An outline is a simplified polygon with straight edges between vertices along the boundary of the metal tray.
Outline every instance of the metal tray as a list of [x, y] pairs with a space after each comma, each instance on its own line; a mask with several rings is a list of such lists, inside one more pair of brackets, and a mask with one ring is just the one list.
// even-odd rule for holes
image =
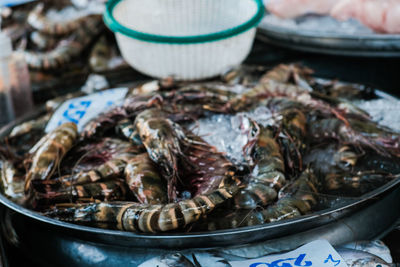
[[390, 34], [369, 34], [357, 35], [328, 33], [330, 32], [323, 33], [310, 30], [298, 29], [292, 29], [287, 27], [274, 25], [263, 21], [258, 28], [259, 33], [258, 38], [261, 40], [271, 44], [295, 50], [333, 55], [365, 57], [400, 57], [400, 35]]
[[[0, 222], [3, 233], [8, 241], [20, 248], [42, 265], [75, 266], [91, 266], [95, 264], [102, 266], [109, 266], [115, 264], [139, 263], [152, 256], [157, 255], [166, 250], [171, 250], [199, 248], [217, 249], [222, 247], [225, 252], [229, 251], [233, 254], [243, 253], [241, 246], [248, 244], [246, 250], [249, 256], [260, 252], [260, 245], [263, 252], [284, 250], [291, 249], [314, 239], [325, 238], [335, 245], [355, 240], [370, 239], [379, 236], [394, 224], [400, 215], [400, 179], [397, 179], [345, 205], [316, 212], [312, 214], [289, 220], [261, 225], [226, 230], [195, 233], [142, 234], [95, 228], [66, 223], [43, 216], [36, 212], [23, 208], [0, 194]], [[36, 117], [43, 111], [39, 110], [36, 113], [7, 125], [0, 130], [0, 138], [6, 136], [17, 123]]]

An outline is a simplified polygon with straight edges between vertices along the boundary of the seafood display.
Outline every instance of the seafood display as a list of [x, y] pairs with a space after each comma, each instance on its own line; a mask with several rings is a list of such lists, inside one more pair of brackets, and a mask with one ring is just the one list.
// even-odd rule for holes
[[102, 13], [105, 7], [105, 0], [91, 0], [82, 2], [70, 0], [60, 1], [52, 1], [42, 0], [15, 6], [11, 8], [4, 8], [1, 17], [1, 31], [6, 33], [11, 38], [14, 49], [20, 52], [29, 66], [31, 79], [34, 88], [46, 88], [51, 84], [59, 84], [60, 77], [64, 77], [78, 85], [82, 85], [87, 75], [93, 72], [98, 73], [110, 71], [128, 67], [121, 56], [111, 33], [107, 31], [102, 19]]
[[340, 20], [347, 20], [350, 18], [355, 18], [368, 27], [379, 33], [389, 33], [396, 34], [400, 33], [400, 20], [398, 16], [400, 9], [400, 5], [398, 1], [392, 0], [379, 0], [381, 1], [373, 0], [341, 0], [331, 11], [331, 16]]
[[[71, 36], [66, 39], [61, 41], [51, 50], [46, 50], [46, 44], [44, 52], [40, 52], [24, 51], [24, 55], [28, 65], [32, 69], [42, 69], [46, 70], [64, 66], [73, 59], [80, 55], [85, 48], [92, 40], [96, 36], [101, 32], [102, 28], [100, 15], [87, 17], [84, 21], [78, 22], [79, 28], [75, 30]], [[51, 48], [52, 39], [51, 38], [47, 45]], [[35, 35], [38, 39], [41, 36]], [[55, 26], [52, 28], [60, 28]]]
[[400, 7], [400, 3], [395, 0], [343, 0], [337, 1], [333, 0], [270, 0], [266, 2], [266, 7], [269, 12], [281, 18], [288, 19], [295, 19], [303, 16], [312, 14], [317, 15], [329, 16], [340, 21], [356, 20], [369, 29], [377, 33], [384, 34], [400, 34], [400, 21], [398, 18]]
[[[48, 102], [48, 113], [14, 127], [9, 135], [0, 141], [0, 177], [2, 194], [17, 203], [51, 218], [82, 225], [135, 232], [155, 233], [168, 231], [179, 232], [211, 231], [271, 223], [308, 215], [340, 204], [340, 199], [357, 199], [399, 177], [400, 138], [399, 133], [374, 121], [367, 112], [356, 106], [354, 102], [374, 94], [359, 85], [324, 80], [313, 77], [311, 69], [295, 64], [277, 66], [271, 69], [245, 68], [227, 73], [219, 79], [197, 83], [166, 80], [142, 84], [128, 90], [122, 102], [105, 110], [87, 123], [80, 132], [73, 122], [65, 122], [45, 134], [46, 123], [62, 100]], [[169, 258], [160, 258], [161, 263], [168, 262]], [[225, 129], [223, 120], [232, 126]]]

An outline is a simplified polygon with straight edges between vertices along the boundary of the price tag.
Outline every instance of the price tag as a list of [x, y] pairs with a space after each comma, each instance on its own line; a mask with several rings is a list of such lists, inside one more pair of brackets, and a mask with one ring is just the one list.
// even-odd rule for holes
[[346, 263], [330, 244], [327, 240], [318, 240], [307, 244], [293, 251], [279, 255], [272, 255], [250, 260], [242, 261], [234, 261], [230, 262], [232, 267], [301, 267], [306, 267], [310, 266], [315, 267], [347, 267]]
[[46, 128], [46, 132], [49, 132], [53, 130], [63, 123], [70, 122], [77, 124], [78, 130], [80, 132], [88, 121], [102, 113], [108, 110], [112, 106], [121, 104], [122, 101], [126, 94], [128, 90], [127, 88], [116, 88], [112, 89], [85, 96], [72, 99], [65, 101], [56, 111], [48, 123]]

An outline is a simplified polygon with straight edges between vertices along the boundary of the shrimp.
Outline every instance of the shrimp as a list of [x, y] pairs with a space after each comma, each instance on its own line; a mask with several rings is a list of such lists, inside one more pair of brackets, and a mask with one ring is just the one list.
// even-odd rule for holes
[[283, 150], [282, 153], [285, 160], [285, 164], [288, 166], [287, 171], [291, 171], [293, 175], [296, 175], [302, 171], [302, 155], [306, 148], [305, 142], [307, 123], [307, 116], [304, 114], [312, 113], [308, 107], [302, 103], [292, 99], [283, 97], [276, 97], [272, 98], [269, 98], [263, 101], [262, 105], [264, 105], [271, 110], [272, 113], [277, 117], [281, 117], [281, 121], [276, 126], [280, 129], [281, 133], [278, 138], [278, 142]]
[[72, 204], [56, 207], [45, 212], [44, 215], [61, 220], [70, 222], [100, 226], [105, 227], [113, 227], [119, 230], [137, 232], [164, 232], [182, 228], [189, 224], [195, 222], [231, 198], [238, 190], [240, 182], [235, 176], [233, 172], [228, 172], [220, 188], [208, 194], [197, 196], [189, 200], [183, 200], [176, 203], [166, 204], [144, 204], [129, 202], [107, 202], [83, 204]]
[[323, 177], [331, 173], [351, 173], [354, 169], [357, 163], [360, 156], [355, 150], [352, 146], [345, 145], [333, 144], [330, 141], [330, 144], [321, 146], [321, 145], [311, 148], [304, 158], [304, 165], [311, 165], [315, 172]]
[[160, 168], [162, 174], [168, 181], [168, 196], [170, 201], [176, 200], [176, 190], [175, 188], [178, 177], [178, 160], [185, 160], [186, 157], [182, 151], [182, 146], [191, 141], [186, 136], [182, 128], [177, 124], [168, 119], [161, 110], [152, 108], [154, 109], [148, 109], [137, 115], [134, 124], [143, 144], [146, 148], [148, 154], [152, 161], [156, 163]]
[[25, 122], [14, 127], [9, 135], [9, 138], [13, 138], [28, 134], [32, 131], [38, 130], [39, 131], [44, 131], [45, 128], [47, 123], [51, 117], [51, 114], [48, 113], [36, 119]]
[[123, 119], [117, 124], [116, 129], [117, 133], [121, 135], [132, 142], [136, 144], [141, 144], [142, 142], [134, 124], [131, 120], [127, 118], [128, 119]]
[[[230, 110], [235, 112], [254, 106], [255, 103], [259, 103], [261, 99], [272, 97], [286, 96], [292, 98], [298, 98], [303, 95], [308, 95], [312, 88], [304, 81], [308, 75], [312, 73], [308, 68], [303, 68], [297, 65], [288, 65], [280, 64], [261, 77], [258, 83], [251, 89], [230, 99], [226, 106]], [[290, 83], [293, 80], [298, 82], [294, 84]]]
[[126, 111], [121, 107], [116, 107], [106, 112], [101, 114], [97, 117], [90, 121], [85, 125], [83, 130], [81, 134], [82, 138], [86, 139], [94, 137], [100, 135], [106, 131], [113, 127], [120, 121], [128, 117], [128, 115]]
[[91, 50], [89, 57], [89, 63], [90, 67], [93, 72], [102, 72], [107, 71], [111, 69], [116, 69], [122, 65], [126, 64], [121, 58], [121, 62], [116, 65], [114, 64], [112, 65], [109, 63], [116, 59], [116, 52], [113, 44], [109, 43], [103, 34], [96, 43]]
[[[179, 90], [164, 92], [159, 92], [158, 89], [153, 89], [154, 84], [145, 84], [134, 89], [130, 92], [121, 107], [116, 107], [100, 115], [85, 125], [82, 135], [85, 139], [97, 136], [113, 127], [117, 126], [117, 130], [129, 139], [131, 137], [123, 132], [124, 128], [129, 125], [129, 120], [134, 120], [137, 115], [147, 109], [157, 108], [165, 113], [164, 116], [174, 122], [192, 120], [201, 116], [208, 110], [222, 111], [224, 106], [229, 99], [233, 98], [236, 94], [228, 91], [213, 87], [209, 84], [188, 86]], [[137, 93], [144, 91], [143, 95]]]
[[126, 98], [122, 107], [115, 107], [106, 112], [101, 114], [97, 117], [90, 121], [85, 125], [81, 135], [84, 139], [93, 138], [102, 134], [106, 131], [118, 125], [118, 123], [129, 118], [134, 116], [144, 110], [155, 106], [159, 104], [159, 101], [163, 101], [160, 95], [146, 95], [140, 96], [133, 96]]
[[65, 35], [75, 31], [79, 29], [87, 17], [83, 17], [73, 20], [65, 22], [58, 22], [49, 20], [44, 13], [44, 4], [40, 3], [30, 12], [28, 16], [27, 21], [33, 28], [45, 34], [52, 35]]
[[360, 196], [375, 189], [391, 180], [396, 176], [391, 173], [399, 173], [397, 165], [392, 158], [386, 158], [375, 154], [367, 153], [363, 154], [357, 153], [354, 147], [346, 145], [332, 144], [323, 146], [319, 146], [312, 148], [305, 157], [305, 164], [310, 165], [320, 177], [322, 181], [324, 192], [331, 194], [335, 194], [349, 196]]
[[194, 230], [207, 230], [211, 231], [216, 230], [234, 228], [262, 224], [298, 217], [311, 212], [318, 202], [318, 193], [321, 187], [321, 183], [315, 175], [312, 170], [308, 168], [300, 175], [300, 177], [283, 189], [280, 194], [281, 198], [273, 205], [268, 206], [266, 209], [238, 210], [233, 212], [229, 211], [229, 213], [220, 210], [216, 210], [203, 222], [194, 225]]
[[242, 65], [231, 68], [227, 71], [221, 75], [221, 79], [225, 84], [232, 85], [241, 85], [245, 87], [251, 87], [255, 85], [258, 81], [260, 76], [266, 72], [269, 68], [265, 66], [259, 65]]
[[25, 122], [15, 126], [12, 130], [9, 136], [4, 139], [0, 141], [0, 150], [2, 150], [1, 146], [5, 146], [7, 157], [11, 158], [16, 157], [23, 156], [31, 150], [32, 148], [43, 136], [46, 125], [51, 116], [49, 114], [45, 114], [36, 119]]
[[216, 83], [204, 83], [200, 84], [195, 84], [187, 85], [175, 91], [175, 95], [172, 100], [176, 103], [182, 101], [187, 102], [207, 104], [207, 103], [220, 104], [224, 104], [232, 98], [238, 95], [234, 92], [229, 90], [229, 86], [226, 90], [222, 88], [227, 86]]
[[[189, 133], [189, 138], [203, 145], [199, 145], [191, 144], [186, 151], [189, 168], [183, 166], [184, 173], [182, 175], [184, 178], [186, 187], [190, 192], [193, 197], [199, 194], [207, 194], [220, 187], [226, 173], [233, 168], [233, 164], [221, 153], [216, 150], [216, 148], [206, 143], [203, 139], [198, 136], [195, 136]], [[239, 171], [236, 171], [237, 175], [239, 175]], [[196, 166], [194, 169], [190, 166]]]
[[31, 32], [30, 39], [35, 45], [39, 50], [44, 51], [52, 49], [57, 45], [60, 40], [60, 39], [53, 36], [47, 35], [42, 33], [38, 31]]
[[[309, 69], [298, 65], [285, 65], [281, 64], [271, 70], [261, 77], [259, 83], [253, 88], [233, 98], [225, 105], [225, 109], [231, 112], [235, 112], [248, 109], [260, 104], [263, 100], [270, 101], [275, 98], [283, 98], [290, 99], [289, 103], [294, 104], [294, 102], [298, 102], [295, 106], [303, 105], [302, 109], [311, 112], [318, 112], [327, 117], [334, 116], [348, 124], [345, 115], [353, 115], [356, 117], [369, 118], [367, 114], [349, 103], [341, 100], [336, 100], [313, 91], [312, 84], [312, 79], [308, 76], [313, 72]], [[322, 100], [328, 100], [326, 103]], [[274, 105], [278, 107], [279, 105]]]
[[[85, 146], [76, 148], [77, 151], [71, 151], [77, 153], [85, 153], [79, 161], [75, 164], [74, 169], [80, 169], [80, 171], [76, 173], [68, 174], [64, 176], [47, 181], [48, 183], [55, 181], [61, 182], [66, 185], [79, 185], [101, 181], [110, 180], [114, 178], [124, 177], [124, 172], [128, 162], [134, 158], [137, 155], [143, 152], [143, 148], [140, 146], [135, 146], [128, 142], [113, 138], [105, 138], [97, 143], [85, 145]], [[65, 160], [71, 161], [69, 154]], [[66, 167], [69, 170], [73, 167]]]
[[245, 208], [249, 209], [258, 207], [259, 206], [265, 206], [275, 200], [278, 192], [286, 182], [284, 161], [279, 146], [274, 137], [274, 133], [272, 129], [264, 127], [260, 127], [258, 137], [253, 149], [252, 148], [251, 153], [255, 162], [255, 166], [247, 186], [238, 193], [235, 197], [235, 203], [237, 208]]
[[150, 159], [146, 153], [135, 156], [129, 161], [125, 169], [125, 175], [126, 182], [131, 190], [134, 194], [140, 203], [149, 204], [163, 204], [168, 202], [167, 193], [167, 186], [166, 182], [160, 175], [154, 164]]
[[364, 121], [353, 119], [348, 119], [349, 126], [342, 121], [336, 118], [328, 118], [315, 121], [311, 123], [308, 130], [311, 136], [318, 139], [327, 138], [332, 138], [337, 139], [348, 144], [351, 144], [361, 148], [364, 146], [371, 148], [380, 154], [384, 156], [392, 155], [398, 157], [400, 154], [400, 142], [399, 135], [388, 128], [382, 127], [371, 121]]
[[33, 149], [34, 153], [32, 160], [32, 164], [26, 176], [25, 185], [25, 192], [28, 192], [32, 180], [45, 180], [50, 178], [58, 166], [62, 158], [73, 145], [77, 137], [77, 126], [73, 123], [64, 123], [41, 139]]
[[78, 173], [73, 175], [68, 175], [57, 179], [60, 180], [64, 183], [70, 185], [79, 185], [83, 184], [96, 182], [102, 180], [109, 180], [116, 177], [122, 177], [123, 174], [128, 161], [136, 155], [132, 153], [123, 153], [116, 156], [92, 170], [86, 171], [82, 171]]
[[33, 69], [45, 69], [45, 70], [57, 68], [62, 67], [69, 62], [74, 58], [80, 55], [83, 50], [91, 41], [103, 28], [101, 24], [101, 16], [93, 16], [91, 17], [87, 17], [79, 24], [79, 28], [68, 38], [59, 42], [58, 44], [53, 50], [45, 52], [40, 52], [24, 51], [23, 53], [26, 61], [29, 67]]
[[331, 173], [327, 174], [325, 178], [324, 183], [325, 190], [331, 194], [337, 192], [338, 192], [342, 195], [355, 197], [360, 196], [377, 188], [398, 177], [398, 175], [394, 175], [386, 173], [381, 173], [374, 171], [360, 171], [355, 174], [347, 173]]
[[1, 192], [10, 199], [18, 204], [22, 204], [24, 201], [24, 186], [25, 182], [24, 180], [24, 176], [18, 172], [11, 162], [1, 159], [0, 162], [0, 184]]
[[71, 185], [60, 183], [46, 183], [46, 181], [33, 181], [32, 185], [34, 189], [33, 196], [31, 200], [31, 205], [36, 208], [55, 204], [56, 203], [64, 203], [70, 201], [76, 202], [82, 200], [99, 200], [103, 201], [120, 200], [127, 200], [129, 190], [126, 185], [122, 180], [115, 179], [113, 180], [105, 181], [103, 182], [89, 183], [81, 185]]

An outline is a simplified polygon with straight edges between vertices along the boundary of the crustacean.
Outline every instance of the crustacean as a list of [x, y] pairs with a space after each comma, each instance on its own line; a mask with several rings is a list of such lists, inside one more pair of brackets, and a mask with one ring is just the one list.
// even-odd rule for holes
[[[215, 82], [196, 83], [188, 82], [177, 82], [171, 79], [146, 83], [130, 89], [121, 105], [113, 107], [89, 121], [79, 134], [73, 123], [67, 123], [44, 135], [44, 126], [50, 115], [62, 100], [49, 102], [49, 113], [43, 117], [15, 127], [11, 134], [0, 143], [0, 165], [3, 195], [52, 218], [84, 225], [138, 232], [147, 232], [214, 230], [256, 225], [302, 216], [339, 203], [339, 200], [349, 201], [397, 178], [400, 171], [398, 164], [400, 141], [398, 133], [373, 121], [369, 115], [349, 101], [362, 95], [354, 91], [361, 86], [319, 80], [313, 77], [310, 69], [292, 63], [269, 69], [256, 82], [255, 75], [260, 76], [260, 71], [250, 77], [245, 77], [247, 72], [234, 70], [222, 76], [226, 84]], [[241, 132], [232, 144], [225, 142], [227, 149], [221, 149], [217, 141], [227, 137], [211, 138], [196, 133], [209, 117], [224, 117], [234, 133]], [[230, 154], [232, 145], [238, 145], [239, 160]], [[348, 97], [341, 86], [353, 87]], [[244, 87], [242, 91], [229, 91], [230, 86]], [[40, 139], [30, 137], [27, 132], [45, 136]], [[22, 145], [28, 138], [36, 141]], [[218, 132], [218, 124], [211, 129]]]

